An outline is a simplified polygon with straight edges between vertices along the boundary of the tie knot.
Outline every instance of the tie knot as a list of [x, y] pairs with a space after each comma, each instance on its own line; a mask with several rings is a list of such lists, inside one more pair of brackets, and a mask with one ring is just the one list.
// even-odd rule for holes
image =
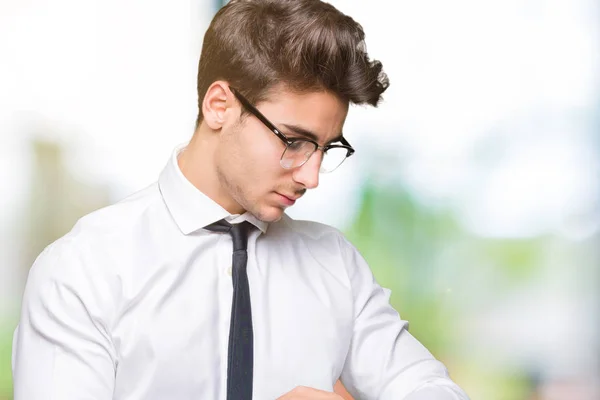
[[216, 232], [220, 232], [224, 233], [227, 232], [231, 235], [233, 243], [233, 251], [243, 250], [247, 249], [248, 234], [250, 231], [253, 225], [246, 221], [236, 224], [232, 224], [224, 220], [220, 220], [216, 222], [205, 227], [205, 229]]

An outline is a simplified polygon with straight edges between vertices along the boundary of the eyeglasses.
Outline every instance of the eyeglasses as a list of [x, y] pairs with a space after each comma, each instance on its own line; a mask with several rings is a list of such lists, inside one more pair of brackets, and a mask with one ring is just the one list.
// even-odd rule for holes
[[316, 142], [312, 140], [303, 138], [288, 138], [242, 95], [235, 88], [229, 87], [232, 92], [246, 110], [252, 114], [257, 118], [284, 143], [286, 147], [281, 156], [280, 165], [285, 169], [291, 169], [299, 167], [305, 164], [314, 153], [318, 150], [323, 151], [323, 157], [320, 168], [320, 172], [325, 173], [331, 172], [341, 165], [348, 157], [352, 155], [355, 151], [344, 137], [340, 137], [341, 144], [328, 144], [322, 147]]

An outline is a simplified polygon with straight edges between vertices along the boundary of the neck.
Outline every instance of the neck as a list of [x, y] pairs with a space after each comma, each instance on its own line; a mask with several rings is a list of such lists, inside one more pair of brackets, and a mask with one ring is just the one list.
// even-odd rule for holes
[[218, 143], [218, 133], [211, 130], [206, 125], [201, 124], [195, 132], [190, 142], [178, 158], [178, 165], [186, 179], [204, 194], [210, 198], [230, 213], [233, 214], [241, 214], [243, 211], [237, 202], [232, 199], [230, 195], [220, 181], [215, 166], [215, 155]]

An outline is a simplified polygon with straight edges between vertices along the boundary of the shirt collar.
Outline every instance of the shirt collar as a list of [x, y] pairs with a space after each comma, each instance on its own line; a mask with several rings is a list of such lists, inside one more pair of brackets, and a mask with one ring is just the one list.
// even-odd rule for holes
[[183, 174], [178, 165], [178, 157], [185, 148], [187, 144], [181, 144], [175, 149], [170, 159], [160, 175], [158, 183], [160, 192], [167, 207], [174, 220], [183, 234], [187, 235], [224, 218], [231, 223], [250, 222], [263, 232], [265, 234], [269, 224], [259, 220], [249, 212], [239, 215], [232, 215], [218, 204], [195, 187]]

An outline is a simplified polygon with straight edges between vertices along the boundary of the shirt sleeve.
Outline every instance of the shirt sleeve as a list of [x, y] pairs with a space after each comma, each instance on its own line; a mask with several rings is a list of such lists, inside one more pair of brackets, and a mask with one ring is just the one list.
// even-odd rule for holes
[[356, 249], [347, 240], [343, 239], [345, 258], [354, 298], [354, 328], [350, 349], [340, 378], [348, 390], [355, 398], [366, 400], [370, 399], [391, 400], [468, 400], [468, 396], [450, 378], [444, 365], [440, 362], [417, 340], [408, 331], [408, 323], [402, 320], [389, 301], [390, 291], [379, 286], [366, 262]]
[[24, 294], [20, 321], [13, 338], [13, 360], [14, 398], [18, 400], [52, 400], [90, 399], [107, 400], [112, 399], [116, 364], [116, 356], [107, 327], [105, 307], [111, 302], [105, 284], [99, 275], [87, 267], [89, 256], [81, 246], [63, 238], [43, 251], [30, 270]]

